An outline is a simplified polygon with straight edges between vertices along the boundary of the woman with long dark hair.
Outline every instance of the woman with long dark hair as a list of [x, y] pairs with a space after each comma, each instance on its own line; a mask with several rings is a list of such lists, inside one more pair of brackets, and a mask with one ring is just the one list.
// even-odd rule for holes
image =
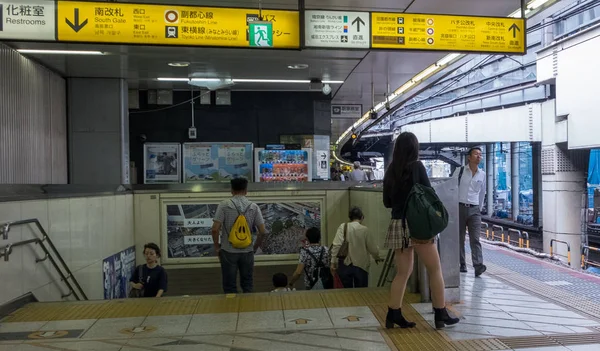
[[[403, 225], [404, 219], [404, 208], [409, 193], [415, 183], [431, 187], [425, 168], [419, 160], [419, 143], [417, 138], [413, 133], [403, 132], [398, 137], [395, 143], [392, 161], [384, 175], [383, 198], [385, 208], [392, 208], [392, 218], [388, 230], [384, 246], [395, 251], [395, 259], [396, 273], [391, 286], [390, 298], [386, 320], [386, 328], [393, 328], [395, 324], [402, 328], [413, 328], [416, 324], [405, 319], [401, 312], [401, 308], [408, 279], [413, 270], [414, 252], [415, 250], [419, 257], [428, 271], [432, 301], [435, 313], [435, 322], [436, 328], [441, 328], [458, 323], [460, 319], [450, 317], [445, 307], [444, 286], [440, 259], [435, 240], [420, 240], [412, 239], [407, 226]], [[419, 175], [416, 180], [414, 175]]]

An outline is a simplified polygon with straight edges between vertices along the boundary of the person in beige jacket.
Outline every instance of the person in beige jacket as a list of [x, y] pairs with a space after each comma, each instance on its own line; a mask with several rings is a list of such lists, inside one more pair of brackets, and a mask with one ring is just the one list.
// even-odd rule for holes
[[[369, 232], [368, 228], [362, 224], [364, 217], [362, 210], [357, 207], [353, 207], [349, 213], [350, 222], [341, 224], [333, 241], [331, 252], [331, 269], [332, 273], [337, 272], [344, 287], [345, 288], [357, 288], [368, 287], [369, 275], [369, 268], [371, 261], [371, 255], [377, 263], [383, 260], [379, 256], [379, 248], [377, 244], [375, 236]], [[344, 240], [344, 233], [346, 233], [346, 240], [348, 243], [348, 255], [343, 259], [337, 257]]]

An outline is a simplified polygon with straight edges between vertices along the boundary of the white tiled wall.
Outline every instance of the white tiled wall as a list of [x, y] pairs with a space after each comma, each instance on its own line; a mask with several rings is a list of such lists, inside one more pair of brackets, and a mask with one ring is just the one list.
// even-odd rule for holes
[[[25, 219], [37, 218], [46, 230], [57, 249], [90, 299], [103, 299], [102, 263], [103, 259], [134, 245], [133, 195], [114, 195], [110, 196], [0, 203], [0, 223]], [[41, 248], [29, 245], [15, 248], [8, 262], [0, 261], [0, 305], [31, 291], [41, 301], [56, 301], [61, 299], [61, 294], [68, 291], [66, 285], [61, 282], [49, 260], [39, 263], [35, 263], [35, 256], [43, 257]], [[0, 247], [9, 243], [33, 238], [36, 233], [34, 226], [17, 226], [10, 229], [8, 241], [0, 238]]]

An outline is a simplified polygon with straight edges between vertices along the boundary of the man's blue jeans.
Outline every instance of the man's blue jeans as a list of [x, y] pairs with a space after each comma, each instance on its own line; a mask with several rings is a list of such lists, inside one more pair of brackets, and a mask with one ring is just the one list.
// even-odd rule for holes
[[220, 257], [222, 272], [222, 280], [223, 290], [225, 294], [234, 293], [238, 293], [237, 288], [237, 274], [239, 269], [240, 277], [240, 283], [243, 293], [251, 293], [253, 290], [253, 279], [254, 257], [254, 252], [242, 253], [232, 253], [224, 250], [220, 250]]

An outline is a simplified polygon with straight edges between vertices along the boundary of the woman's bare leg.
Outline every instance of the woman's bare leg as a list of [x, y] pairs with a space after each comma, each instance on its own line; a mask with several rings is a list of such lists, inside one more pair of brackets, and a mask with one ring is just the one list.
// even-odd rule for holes
[[413, 269], [414, 254], [412, 248], [407, 248], [402, 250], [397, 248], [395, 251], [395, 260], [396, 274], [391, 285], [389, 307], [393, 309], [397, 309], [401, 308], [405, 292], [408, 279]]
[[417, 253], [419, 259], [426, 267], [429, 277], [432, 302], [434, 308], [445, 308], [445, 296], [444, 294], [445, 286], [442, 272], [440, 259], [436, 244], [425, 244], [415, 245], [414, 249]]

